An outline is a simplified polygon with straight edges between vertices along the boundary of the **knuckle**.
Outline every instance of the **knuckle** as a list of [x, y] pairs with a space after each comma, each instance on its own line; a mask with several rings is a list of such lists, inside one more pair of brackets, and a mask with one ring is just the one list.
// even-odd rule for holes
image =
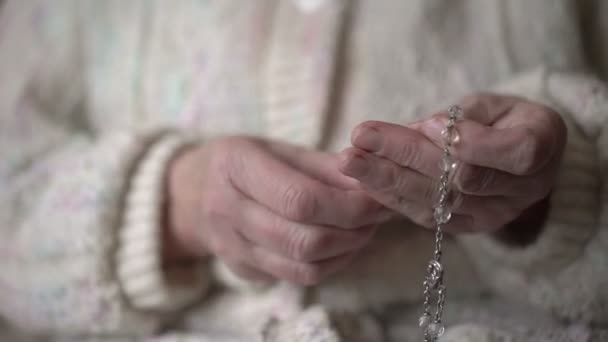
[[282, 199], [284, 215], [289, 219], [296, 221], [305, 221], [315, 217], [318, 209], [318, 204], [314, 195], [310, 190], [300, 187], [301, 186], [290, 185], [284, 190]]
[[472, 165], [468, 165], [462, 168], [456, 181], [456, 184], [460, 191], [467, 194], [476, 194], [485, 191], [493, 183], [495, 175], [495, 171], [487, 168]]
[[331, 237], [327, 234], [320, 234], [304, 233], [303, 232], [293, 236], [287, 248], [289, 255], [295, 260], [304, 262], [313, 261], [319, 253], [326, 249], [331, 245], [332, 241]]
[[[399, 164], [403, 165], [412, 166], [418, 165], [420, 161], [420, 153], [421, 149], [417, 147], [419, 146], [417, 139], [407, 139], [410, 140], [406, 143], [400, 144], [400, 146], [396, 148], [395, 154], [395, 158]], [[440, 120], [436, 118], [432, 120]]]
[[406, 188], [407, 184], [406, 180], [402, 176], [399, 171], [398, 167], [387, 166], [382, 168], [383, 177], [379, 177], [378, 182], [378, 189], [382, 191], [389, 192], [399, 192]]
[[398, 194], [395, 194], [388, 197], [387, 205], [405, 215], [409, 215], [411, 211], [412, 212], [415, 212], [415, 210], [412, 206], [412, 202], [407, 198]]
[[262, 224], [254, 228], [259, 229], [259, 233], [263, 235], [270, 240], [276, 243], [279, 247], [283, 247], [287, 249], [291, 247], [290, 241], [291, 235], [291, 229], [286, 229], [287, 223], [278, 215], [269, 220], [268, 224]]
[[544, 160], [546, 160], [548, 152], [546, 146], [535, 132], [535, 131], [529, 128], [524, 128], [518, 140], [519, 142], [515, 151], [515, 173], [519, 175], [527, 175], [533, 173]]
[[307, 240], [303, 234], [298, 231], [288, 238], [286, 240], [286, 249], [289, 256], [296, 260], [301, 260], [306, 255], [306, 251], [308, 247], [307, 244], [308, 244]]

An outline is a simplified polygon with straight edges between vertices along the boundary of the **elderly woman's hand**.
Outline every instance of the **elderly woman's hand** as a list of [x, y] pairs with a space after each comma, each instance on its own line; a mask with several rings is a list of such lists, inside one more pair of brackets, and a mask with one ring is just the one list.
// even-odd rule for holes
[[245, 278], [256, 280], [278, 278], [302, 284], [314, 284], [343, 267], [371, 238], [376, 228], [376, 224], [390, 219], [392, 213], [361, 190], [354, 180], [338, 172], [338, 160], [335, 155], [303, 149], [286, 144], [245, 137], [230, 137], [216, 140], [187, 150], [172, 163], [168, 179], [168, 240], [174, 242], [166, 244], [172, 251], [191, 256], [202, 255], [205, 250], [220, 258], [234, 271]]
[[[466, 97], [461, 103], [464, 110], [464, 119], [456, 124], [460, 139], [453, 147], [453, 155], [460, 162], [454, 175], [455, 199], [452, 218], [445, 228], [454, 232], [476, 232], [497, 230], [519, 217], [525, 209], [547, 197], [555, 181], [567, 137], [566, 127], [560, 116], [548, 107], [519, 98], [486, 94]], [[343, 173], [360, 181], [361, 186], [380, 202], [425, 227], [433, 227], [432, 207], [436, 200], [437, 182], [441, 172], [438, 165], [442, 155], [442, 141], [441, 132], [447, 123], [447, 113], [443, 112], [435, 115], [430, 119], [405, 126], [371, 121], [363, 123], [353, 130], [352, 147], [342, 153], [341, 169]]]

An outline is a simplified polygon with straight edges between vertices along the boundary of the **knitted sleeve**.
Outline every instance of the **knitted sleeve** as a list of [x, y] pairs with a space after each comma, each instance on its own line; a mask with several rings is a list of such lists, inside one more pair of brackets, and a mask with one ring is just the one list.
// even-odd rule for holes
[[551, 197], [548, 216], [536, 240], [523, 247], [510, 246], [491, 235], [464, 236], [459, 239], [467, 248], [489, 286], [498, 292], [518, 300], [523, 300], [555, 314], [562, 318], [601, 324], [608, 322], [608, 237], [608, 87], [600, 81], [588, 75], [547, 70], [540, 70], [522, 76], [499, 88], [499, 92], [523, 96], [550, 106], [562, 114], [568, 126], [568, 141], [558, 180]]
[[181, 270], [164, 270], [160, 263], [160, 208], [165, 167], [172, 155], [182, 144], [180, 137], [152, 132], [117, 131], [108, 133], [96, 131], [87, 120], [84, 71], [76, 37], [82, 27], [76, 27], [74, 1], [9, 1], [4, 3], [0, 15], [0, 314], [13, 325], [31, 333], [81, 335], [117, 335], [143, 334], [154, 331], [162, 321], [164, 312], [179, 309], [202, 295], [208, 284], [204, 267], [192, 269], [188, 282], [178, 282], [172, 275]]

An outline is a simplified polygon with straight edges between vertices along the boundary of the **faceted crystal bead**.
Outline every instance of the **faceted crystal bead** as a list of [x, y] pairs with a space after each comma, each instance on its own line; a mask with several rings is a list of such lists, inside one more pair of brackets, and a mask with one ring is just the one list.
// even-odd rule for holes
[[444, 172], [450, 172], [457, 168], [457, 162], [453, 160], [450, 156], [444, 155], [441, 160], [440, 163], [440, 169]]
[[450, 209], [444, 206], [441, 206], [434, 209], [434, 218], [437, 224], [443, 224], [447, 223], [450, 219], [452, 214]]
[[445, 331], [445, 327], [441, 323], [437, 322], [432, 322], [426, 327], [426, 332], [430, 337], [435, 338], [442, 336]]
[[462, 108], [456, 105], [452, 106], [448, 109], [448, 114], [450, 118], [454, 118], [456, 120], [461, 119], [463, 116], [463, 112]]
[[429, 314], [428, 313], [424, 313], [419, 319], [419, 327], [426, 330], [429, 325], [431, 322], [431, 318]]
[[460, 135], [455, 127], [449, 127], [451, 128], [446, 128], [442, 130], [441, 135], [443, 140], [445, 144], [449, 146], [454, 145], [458, 143], [460, 139]]

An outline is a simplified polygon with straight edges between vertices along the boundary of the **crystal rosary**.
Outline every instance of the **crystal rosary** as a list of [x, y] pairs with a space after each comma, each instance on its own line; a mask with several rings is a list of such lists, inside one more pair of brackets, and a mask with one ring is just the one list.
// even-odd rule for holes
[[[450, 148], [460, 139], [455, 125], [456, 121], [462, 117], [463, 111], [459, 106], [453, 106], [448, 109], [448, 121], [446, 127], [441, 133], [444, 145], [443, 148], [443, 155], [440, 166], [442, 172], [439, 182], [438, 199], [437, 203], [434, 207], [433, 217], [436, 224], [435, 239], [435, 248], [433, 257], [428, 264], [426, 277], [423, 283], [424, 293], [424, 311], [419, 320], [419, 326], [424, 331], [424, 342], [433, 342], [444, 333], [445, 328], [442, 322], [442, 317], [445, 299], [446, 290], [443, 281], [443, 266], [441, 263], [442, 252], [443, 226], [448, 223], [451, 217], [450, 198], [450, 181], [452, 174], [455, 170], [457, 165], [456, 161], [453, 159]], [[431, 302], [433, 298], [436, 300], [434, 307], [435, 311], [432, 313], [433, 305]]]

